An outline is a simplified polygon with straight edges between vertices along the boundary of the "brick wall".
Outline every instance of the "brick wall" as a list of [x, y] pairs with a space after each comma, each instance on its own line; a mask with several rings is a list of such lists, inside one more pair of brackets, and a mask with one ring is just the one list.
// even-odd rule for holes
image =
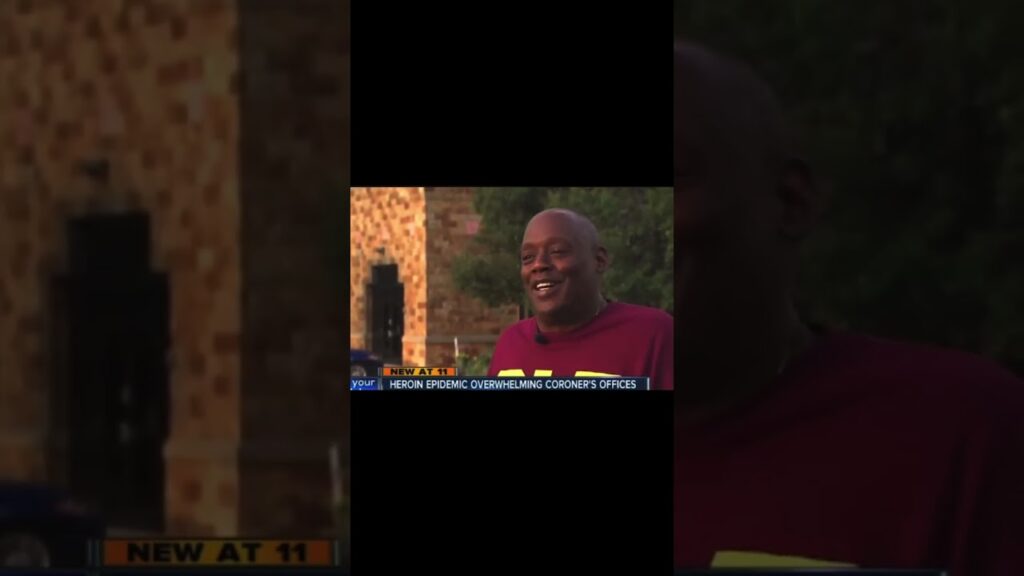
[[340, 0], [245, 0], [239, 2], [241, 29], [241, 181], [243, 262], [243, 371], [242, 442], [239, 467], [241, 477], [239, 531], [249, 535], [321, 534], [331, 530], [328, 448], [333, 443], [340, 445], [347, 463], [348, 405], [344, 381], [344, 342], [342, 323], [344, 202], [348, 186], [348, 69], [349, 65], [348, 2]]
[[[237, 23], [233, 1], [21, 0], [0, 2], [0, 358], [0, 468], [6, 476], [39, 479], [48, 477], [43, 444], [48, 426], [48, 391], [45, 289], [50, 278], [66, 269], [63, 225], [70, 216], [141, 208], [151, 213], [154, 268], [169, 274], [171, 296], [171, 440], [168, 445], [168, 522], [182, 533], [230, 533], [236, 529], [234, 496], [237, 481], [232, 451], [210, 448], [237, 442], [239, 392], [240, 274], [238, 182], [238, 110], [236, 101]], [[76, 170], [82, 161], [108, 159], [111, 170], [109, 186], [96, 187]]]
[[473, 191], [467, 188], [353, 188], [351, 192], [351, 344], [357, 348], [368, 348], [368, 328], [366, 324], [367, 286], [373, 265], [397, 263], [405, 292], [405, 329], [403, 343], [403, 365], [454, 365], [453, 336], [460, 336], [460, 352], [473, 354], [490, 353], [501, 329], [518, 318], [515, 306], [493, 311], [473, 298], [458, 292], [451, 277], [451, 264], [454, 256], [466, 250], [479, 219], [472, 206]]
[[[348, 175], [348, 3], [336, 0], [198, 0], [25, 0], [0, 2], [0, 474], [13, 478], [51, 479], [45, 456], [49, 420], [46, 286], [52, 276], [65, 270], [63, 226], [69, 216], [140, 209], [151, 214], [154, 268], [168, 274], [171, 292], [170, 437], [165, 448], [167, 530], [180, 535], [316, 533], [330, 528], [327, 446], [338, 443], [347, 462], [347, 401], [343, 391], [341, 313], [344, 196]], [[101, 159], [111, 163], [110, 185], [101, 188], [82, 177], [76, 167], [83, 161]]]
[[[427, 340], [427, 365], [454, 365], [454, 336], [459, 336], [459, 354], [490, 354], [502, 329], [518, 319], [518, 310], [515, 306], [493, 309], [456, 288], [451, 272], [452, 263], [455, 257], [466, 250], [479, 227], [480, 218], [473, 208], [473, 190], [469, 188], [430, 188], [426, 194], [427, 224], [427, 248], [428, 322], [430, 330]], [[508, 274], [516, 274], [517, 270], [510, 270]]]
[[404, 285], [405, 320], [403, 346], [403, 365], [422, 365], [426, 360], [425, 338], [427, 334], [426, 207], [424, 188], [352, 188], [350, 193], [351, 225], [350, 313], [351, 323], [350, 341], [353, 348], [368, 348], [366, 317], [367, 285], [370, 281], [372, 266], [380, 264], [397, 264], [400, 282]]

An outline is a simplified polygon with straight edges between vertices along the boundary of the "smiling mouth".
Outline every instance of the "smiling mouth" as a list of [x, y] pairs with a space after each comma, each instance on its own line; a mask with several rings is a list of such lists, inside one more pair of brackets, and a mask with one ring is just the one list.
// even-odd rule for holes
[[533, 289], [535, 293], [542, 294], [546, 294], [561, 284], [561, 282], [545, 281], [541, 281], [533, 283]]

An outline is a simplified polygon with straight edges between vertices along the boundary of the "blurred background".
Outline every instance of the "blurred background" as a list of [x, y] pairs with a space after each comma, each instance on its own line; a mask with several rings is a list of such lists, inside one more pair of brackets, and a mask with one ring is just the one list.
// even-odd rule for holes
[[348, 405], [339, 374], [344, 371], [342, 320], [344, 197], [348, 182], [348, 3], [341, 0], [197, 0], [0, 0], [0, 482], [0, 564], [8, 554], [30, 555], [80, 527], [77, 519], [88, 514], [116, 533], [194, 536], [347, 535]]
[[1019, 31], [1024, 5], [1007, 0], [966, 4], [951, 0], [875, 2], [676, 0], [675, 34], [746, 62], [775, 89], [797, 129], [821, 184], [829, 188], [832, 200], [824, 224], [806, 245], [800, 305], [810, 320], [889, 337], [929, 342], [983, 353], [1024, 376], [1024, 132], [1024, 37]]
[[367, 374], [381, 365], [457, 366], [464, 375], [484, 375], [501, 330], [530, 314], [520, 275], [519, 250], [527, 222], [538, 212], [553, 207], [573, 209], [592, 219], [613, 260], [604, 280], [605, 295], [616, 300], [673, 311], [673, 231], [672, 188], [352, 188], [351, 323], [353, 369]]

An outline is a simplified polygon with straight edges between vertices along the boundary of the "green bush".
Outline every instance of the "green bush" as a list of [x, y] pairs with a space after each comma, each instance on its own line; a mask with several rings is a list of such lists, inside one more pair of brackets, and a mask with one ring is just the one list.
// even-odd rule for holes
[[472, 355], [464, 354], [460, 354], [457, 360], [457, 369], [460, 376], [486, 376], [487, 374], [491, 358], [489, 354]]
[[805, 247], [801, 305], [809, 319], [882, 336], [937, 343], [988, 354], [1024, 374], [1024, 268], [1018, 264], [1024, 243], [1024, 117], [1024, 70], [1016, 64], [1024, 4], [1006, 0], [988, 3], [985, 10], [964, 10], [962, 1], [942, 0], [922, 4], [905, 2], [856, 3], [785, 0], [752, 3], [744, 0], [688, 0], [675, 3], [675, 33], [746, 62], [776, 90], [802, 138], [818, 179], [831, 193], [831, 206], [821, 226]]

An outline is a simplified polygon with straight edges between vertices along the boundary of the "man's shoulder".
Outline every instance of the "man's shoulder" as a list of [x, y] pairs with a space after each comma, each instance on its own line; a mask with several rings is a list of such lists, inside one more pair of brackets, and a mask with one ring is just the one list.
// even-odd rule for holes
[[530, 317], [525, 319], [519, 320], [503, 328], [500, 332], [498, 339], [498, 344], [510, 338], [526, 335], [533, 330], [533, 324], [534, 320]]
[[524, 319], [511, 324], [502, 329], [494, 346], [491, 358], [489, 374], [493, 376], [499, 370], [507, 368], [510, 362], [515, 362], [518, 357], [522, 355], [528, 330], [529, 319]]
[[939, 379], [961, 382], [965, 379], [991, 381], [1003, 386], [1012, 382], [1019, 383], [1013, 375], [993, 361], [974, 353], [941, 345], [890, 339], [858, 334], [841, 334], [835, 337], [854, 352], [854, 358], [872, 361], [886, 366], [899, 373], [911, 373], [932, 375]]
[[853, 334], [844, 334], [833, 337], [839, 363], [857, 376], [864, 386], [876, 386], [880, 392], [897, 400], [901, 397], [910, 402], [924, 402], [919, 407], [946, 406], [965, 415], [973, 412], [979, 414], [989, 413], [994, 410], [1019, 410], [1024, 415], [1024, 382], [993, 361], [974, 353], [942, 346]]
[[673, 317], [665, 311], [661, 309], [652, 307], [622, 302], [616, 302], [613, 304], [618, 309], [618, 313], [621, 317], [626, 318], [632, 321], [641, 322], [657, 327], [672, 329], [674, 322]]

